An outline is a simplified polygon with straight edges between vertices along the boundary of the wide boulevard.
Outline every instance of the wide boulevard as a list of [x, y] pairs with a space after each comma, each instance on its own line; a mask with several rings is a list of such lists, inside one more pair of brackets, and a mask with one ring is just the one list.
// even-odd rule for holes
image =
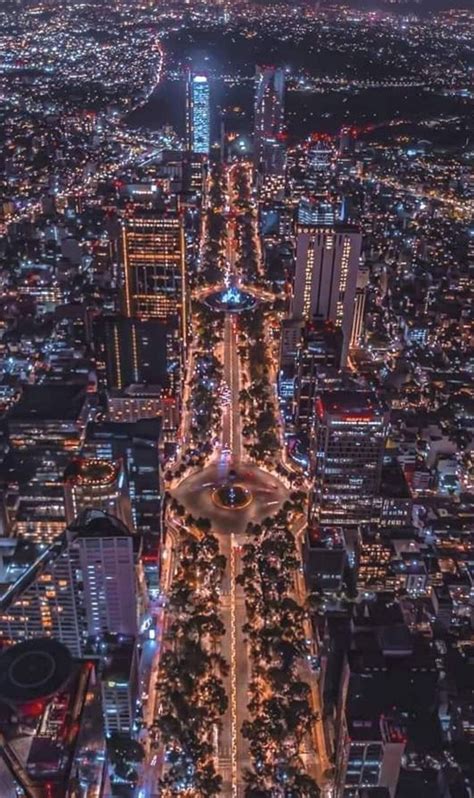
[[[225, 679], [229, 705], [217, 737], [217, 765], [223, 780], [221, 795], [235, 797], [244, 795], [243, 773], [251, 766], [247, 742], [241, 734], [242, 723], [247, 718], [248, 691], [250, 664], [248, 645], [242, 628], [247, 621], [243, 588], [236, 581], [241, 569], [241, 549], [246, 540], [245, 530], [249, 522], [259, 522], [264, 518], [275, 514], [289, 497], [289, 488], [277, 477], [246, 460], [242, 437], [239, 397], [242, 382], [241, 367], [238, 351], [238, 314], [228, 311], [225, 315], [223, 341], [219, 348], [223, 366], [224, 381], [228, 387], [228, 400], [222, 407], [221, 435], [214, 454], [207, 466], [187, 476], [173, 488], [172, 495], [195, 517], [207, 517], [212, 523], [212, 531], [218, 540], [221, 553], [226, 556], [227, 565], [221, 588], [220, 613], [226, 629], [222, 644], [222, 653], [230, 665], [229, 674]], [[218, 486], [227, 483], [230, 474], [233, 483], [248, 489], [251, 500], [244, 508], [228, 509], [217, 505], [212, 494]], [[228, 214], [227, 263], [231, 276], [235, 277], [236, 242], [233, 233], [232, 212]], [[309, 773], [320, 779], [321, 763], [313, 745], [309, 744], [302, 754]], [[304, 677], [309, 681], [312, 676], [303, 662]], [[228, 193], [228, 207], [232, 210], [232, 188]], [[240, 281], [244, 282], [245, 275], [239, 275]], [[300, 520], [300, 530], [305, 525]], [[314, 704], [319, 702], [314, 694]]]

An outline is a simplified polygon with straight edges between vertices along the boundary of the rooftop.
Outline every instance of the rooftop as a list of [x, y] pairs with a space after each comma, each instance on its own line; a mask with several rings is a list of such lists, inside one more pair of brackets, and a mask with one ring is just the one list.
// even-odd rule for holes
[[68, 528], [68, 532], [76, 533], [78, 537], [132, 537], [131, 531], [116, 517], [97, 509], [87, 508], [80, 513], [74, 521]]
[[87, 427], [87, 439], [92, 440], [106, 438], [115, 439], [119, 438], [124, 439], [137, 438], [150, 439], [155, 441], [159, 438], [162, 424], [162, 419], [159, 417], [148, 419], [146, 418], [140, 419], [135, 422], [118, 422], [114, 421], [90, 422]]
[[71, 675], [72, 669], [72, 660], [69, 651], [63, 644], [49, 638], [41, 638], [23, 642], [8, 648], [0, 655], [0, 699], [8, 703], [21, 703], [48, 697], [61, 688]]
[[61, 420], [72, 421], [76, 419], [82, 410], [86, 395], [86, 390], [82, 385], [58, 384], [51, 384], [29, 385], [25, 386], [20, 400], [14, 405], [9, 414], [9, 419], [16, 421], [49, 420]]
[[395, 460], [387, 464], [383, 465], [381, 477], [381, 493], [384, 498], [401, 499], [410, 499], [411, 495], [408, 486], [404, 473], [398, 462]]
[[120, 468], [120, 464], [98, 459], [75, 458], [67, 467], [64, 474], [65, 481], [87, 486], [105, 486], [114, 483], [118, 475]]
[[110, 650], [107, 651], [104, 668], [102, 675], [104, 682], [113, 682], [128, 683], [130, 680], [133, 662], [135, 647], [135, 638], [131, 637], [125, 638], [121, 637], [120, 641], [110, 645]]
[[354, 391], [337, 390], [322, 392], [316, 400], [316, 406], [317, 412], [320, 418], [325, 414], [347, 418], [352, 417], [355, 419], [369, 420], [377, 416], [381, 415], [381, 406], [373, 392], [361, 391]]

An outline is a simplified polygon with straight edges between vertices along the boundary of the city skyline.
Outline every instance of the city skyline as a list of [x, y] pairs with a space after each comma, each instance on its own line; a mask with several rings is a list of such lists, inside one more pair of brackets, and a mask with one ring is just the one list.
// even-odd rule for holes
[[474, 226], [472, 47], [474, 16], [467, 8], [430, 11], [427, 2], [380, 1], [377, 6], [156, 0], [140, 6], [121, 0], [104, 14], [101, 5], [18, 1], [0, 10], [0, 189], [0, 798], [471, 798], [474, 794], [474, 529], [472, 285]]

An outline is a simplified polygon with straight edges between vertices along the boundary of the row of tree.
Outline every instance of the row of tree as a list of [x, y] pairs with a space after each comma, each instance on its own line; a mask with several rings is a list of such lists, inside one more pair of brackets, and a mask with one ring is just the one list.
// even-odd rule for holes
[[222, 780], [215, 768], [215, 729], [227, 708], [228, 702], [222, 678], [228, 673], [228, 664], [219, 651], [221, 639], [226, 630], [218, 613], [220, 584], [225, 570], [226, 560], [220, 553], [217, 539], [211, 534], [206, 534], [199, 542], [191, 536], [185, 537], [180, 545], [178, 569], [170, 591], [168, 616], [170, 620], [165, 637], [166, 649], [161, 658], [158, 687], [159, 711], [153, 730], [157, 744], [163, 744], [167, 769], [160, 783], [160, 795], [166, 798], [177, 795], [188, 796], [200, 795], [206, 798], [220, 794]]
[[254, 281], [258, 275], [258, 256], [255, 248], [256, 228], [256, 218], [255, 213], [251, 206], [251, 187], [249, 171], [242, 165], [237, 168], [234, 177], [234, 189], [238, 195], [234, 203], [238, 210], [236, 221], [236, 234], [239, 246], [239, 253], [237, 261], [237, 267], [245, 276], [247, 280]]
[[277, 452], [279, 448], [278, 428], [273, 399], [273, 392], [269, 377], [269, 360], [264, 333], [265, 315], [261, 305], [256, 308], [241, 315], [242, 342], [243, 345], [240, 350], [244, 358], [247, 354], [250, 376], [252, 381], [248, 388], [242, 389], [239, 396], [242, 413], [244, 417], [243, 434], [245, 438], [250, 438], [251, 442], [246, 442], [246, 447], [251, 457], [259, 461], [263, 461]]
[[203, 259], [199, 276], [199, 282], [210, 285], [220, 283], [223, 279], [225, 267], [225, 247], [227, 232], [226, 218], [224, 214], [225, 198], [225, 170], [221, 164], [215, 164], [211, 170], [209, 194], [210, 206], [206, 212], [206, 225], [207, 237], [204, 248]]
[[307, 771], [301, 755], [305, 737], [311, 734], [316, 718], [311, 708], [310, 687], [301, 677], [301, 659], [308, 654], [303, 623], [306, 611], [293, 599], [295, 577], [299, 564], [294, 537], [286, 522], [287, 512], [283, 510], [276, 519], [268, 519], [260, 525], [248, 525], [249, 540], [244, 547], [242, 573], [237, 579], [244, 586], [247, 620], [243, 630], [247, 637], [251, 659], [250, 701], [248, 707], [250, 718], [244, 723], [242, 733], [248, 740], [253, 767], [245, 774], [246, 796], [253, 798], [315, 798], [321, 794], [317, 785]]
[[201, 445], [208, 443], [210, 434], [218, 427], [221, 416], [221, 410], [218, 390], [222, 381], [223, 371], [221, 362], [213, 353], [213, 349], [221, 339], [223, 332], [223, 320], [215, 316], [203, 303], [193, 303], [193, 316], [197, 345], [197, 349], [194, 359], [194, 371], [190, 382], [191, 392], [189, 401], [189, 408], [192, 412], [192, 420], [191, 431], [195, 442]]
[[198, 301], [194, 301], [192, 305], [193, 317], [193, 327], [202, 351], [211, 351], [222, 340], [223, 334], [223, 318], [220, 314], [215, 314], [208, 306]]

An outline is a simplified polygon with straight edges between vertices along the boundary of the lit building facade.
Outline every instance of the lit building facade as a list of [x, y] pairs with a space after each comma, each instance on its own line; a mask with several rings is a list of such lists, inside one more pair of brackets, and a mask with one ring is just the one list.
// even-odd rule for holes
[[298, 223], [303, 226], [332, 226], [337, 220], [336, 218], [338, 210], [334, 203], [329, 201], [327, 196], [302, 196], [299, 202], [297, 215]]
[[284, 102], [285, 80], [283, 69], [272, 66], [257, 66], [256, 73], [256, 88], [254, 114], [254, 156], [255, 164], [259, 166], [264, 154], [264, 145], [267, 140], [274, 140], [282, 133], [284, 117]]
[[[162, 450], [161, 427], [161, 418], [140, 418], [133, 423], [107, 421], [91, 423], [88, 427], [84, 452], [87, 456], [99, 458], [113, 463], [119, 460], [123, 461], [126, 470], [134, 529], [140, 537], [140, 560], [149, 596], [159, 591], [160, 567], [160, 551], [162, 524], [162, 498], [163, 492], [160, 457]], [[173, 449], [175, 444], [176, 436], [174, 436]], [[162, 445], [166, 452], [167, 445]]]
[[383, 591], [387, 586], [387, 576], [391, 562], [394, 557], [394, 551], [390, 540], [380, 534], [376, 527], [364, 527], [359, 534], [357, 549], [357, 586], [360, 591]]
[[138, 688], [138, 653], [135, 638], [131, 637], [120, 636], [105, 643], [105, 648], [100, 674], [101, 678], [100, 682], [105, 725], [105, 730], [108, 737], [112, 734], [120, 734], [134, 737], [134, 721], [136, 714]]
[[162, 421], [157, 417], [149, 419], [143, 418], [133, 423], [105, 421], [92, 423], [88, 426], [86, 440], [83, 451], [88, 456], [113, 463], [119, 460], [123, 461], [126, 470], [134, 528], [141, 535], [160, 536], [160, 516], [162, 490], [160, 457]]
[[210, 150], [210, 92], [209, 81], [207, 76], [190, 72], [188, 76], [186, 87], [186, 122], [187, 146], [190, 151], [199, 154], [208, 155]]
[[322, 389], [328, 371], [338, 374], [341, 361], [342, 345], [342, 334], [340, 329], [329, 322], [305, 322], [301, 319], [284, 319], [282, 326], [280, 349], [279, 394], [285, 421], [288, 429], [293, 425], [297, 432], [310, 433], [313, 422], [316, 392]]
[[[78, 385], [42, 383], [34, 385], [25, 385], [21, 398], [12, 408], [7, 419], [10, 445], [15, 449], [34, 457], [36, 451], [46, 457], [54, 453], [70, 453], [76, 451], [81, 444], [87, 422], [91, 414], [91, 403], [85, 386]], [[55, 470], [60, 471], [60, 466]]]
[[[76, 598], [79, 618], [84, 625], [83, 637], [100, 637], [108, 633], [136, 636], [138, 631], [137, 612], [137, 578], [135, 566], [134, 541], [132, 534], [119, 520], [100, 511], [87, 510], [67, 530], [69, 557], [74, 566]], [[77, 573], [82, 575], [81, 582], [77, 578]]]
[[399, 790], [399, 777], [407, 740], [407, 720], [422, 733], [426, 727], [430, 728], [437, 705], [437, 689], [439, 682], [439, 670], [432, 644], [421, 635], [411, 633], [403, 620], [402, 612], [397, 604], [380, 601], [360, 604], [352, 620], [354, 632], [351, 646], [346, 655], [339, 684], [339, 696], [335, 716], [335, 765], [334, 798], [358, 798], [367, 790], [384, 789], [390, 798], [394, 798]]
[[109, 633], [137, 636], [138, 627], [138, 575], [135, 563], [135, 541], [128, 529], [117, 519], [97, 510], [87, 510], [57, 540], [41, 552], [27, 570], [17, 579], [7, 586], [0, 598], [0, 638], [11, 643], [37, 637], [53, 637], [66, 645], [74, 656], [82, 656], [87, 652], [89, 641]]
[[307, 158], [308, 168], [311, 173], [320, 173], [327, 174], [330, 168], [331, 161], [334, 156], [334, 149], [330, 137], [326, 138], [322, 138], [314, 144], [309, 149]]
[[343, 740], [337, 755], [335, 798], [358, 798], [366, 788], [386, 787], [390, 798], [394, 798], [400, 773], [402, 758], [406, 744], [406, 735], [404, 729], [391, 719], [379, 718], [367, 720], [353, 721], [348, 730], [344, 728]]
[[301, 319], [284, 319], [281, 326], [280, 339], [278, 390], [280, 404], [286, 425], [292, 424], [294, 413], [295, 379], [295, 366], [298, 349], [301, 339], [303, 324]]
[[296, 263], [291, 306], [291, 315], [306, 320], [317, 319], [332, 322], [342, 328], [344, 342], [343, 342], [342, 365], [345, 364], [352, 333], [356, 287], [361, 246], [361, 233], [357, 226], [337, 224], [327, 227], [321, 227], [298, 225], [296, 232]]
[[368, 392], [346, 391], [331, 391], [320, 395], [316, 400], [316, 408], [312, 442], [311, 446], [314, 478], [314, 495], [313, 510], [314, 516], [322, 524], [341, 526], [373, 522], [376, 512], [375, 499], [380, 489], [382, 466], [388, 422], [388, 414], [381, 406], [375, 396]]
[[327, 529], [316, 526], [307, 527], [306, 535], [303, 542], [303, 565], [306, 584], [310, 590], [319, 590], [334, 593], [341, 589], [343, 582], [343, 578], [347, 557], [343, 530], [331, 527]]
[[[45, 383], [25, 386], [20, 399], [8, 414], [7, 423], [13, 461], [18, 464], [18, 486], [9, 498], [9, 516], [12, 532], [29, 540], [47, 543], [51, 542], [64, 530], [65, 522], [63, 483], [64, 470], [71, 457], [78, 454], [83, 442], [87, 423], [93, 412], [93, 402], [84, 385]], [[26, 461], [28, 465], [27, 477], [21, 477]]]
[[107, 392], [107, 399], [108, 419], [113, 422], [119, 422], [132, 423], [137, 422], [141, 419], [152, 419], [161, 418], [163, 431], [163, 442], [176, 442], [176, 431], [179, 425], [180, 415], [180, 401], [170, 388], [163, 388], [158, 390], [155, 386], [132, 385], [122, 391], [114, 390]]
[[125, 316], [145, 319], [158, 319], [164, 322], [168, 322], [178, 319], [183, 342], [187, 336], [187, 299], [185, 265], [185, 249], [183, 221], [179, 212], [169, 211], [137, 210], [134, 214], [125, 218], [122, 223], [121, 249], [123, 268], [125, 293], [124, 302]]

